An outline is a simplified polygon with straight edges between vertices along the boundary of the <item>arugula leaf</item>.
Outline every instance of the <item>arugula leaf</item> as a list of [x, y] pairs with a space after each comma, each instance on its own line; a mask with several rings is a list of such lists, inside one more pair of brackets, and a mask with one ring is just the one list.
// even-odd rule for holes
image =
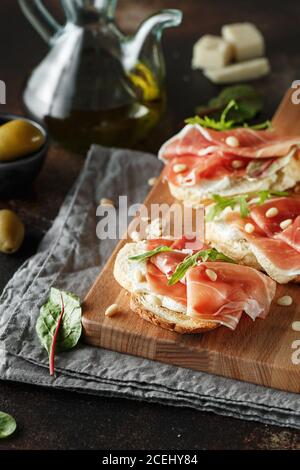
[[248, 215], [249, 211], [247, 204], [248, 195], [247, 194], [239, 196], [228, 197], [224, 197], [217, 194], [214, 194], [212, 197], [216, 204], [210, 207], [206, 215], [206, 221], [212, 221], [216, 217], [222, 213], [229, 206], [232, 210], [238, 205], [240, 205], [240, 210], [242, 217], [246, 217]]
[[155, 248], [155, 249], [147, 251], [139, 255], [131, 256], [128, 258], [129, 260], [140, 261], [144, 261], [149, 258], [159, 253], [164, 252], [173, 251], [170, 247], [166, 246], [159, 246]]
[[238, 109], [231, 109], [227, 119], [232, 120], [237, 124], [253, 119], [263, 108], [263, 101], [262, 96], [258, 93], [254, 87], [246, 84], [239, 84], [224, 88], [217, 97], [210, 100], [207, 105], [198, 107], [195, 112], [201, 116], [208, 115], [217, 120], [219, 119], [223, 110], [231, 100], [235, 100], [238, 105]]
[[218, 216], [229, 206], [232, 210], [237, 206], [239, 206], [240, 214], [243, 219], [248, 216], [250, 212], [249, 205], [251, 202], [250, 198], [259, 198], [254, 204], [263, 204], [266, 200], [271, 199], [274, 197], [280, 197], [287, 196], [289, 192], [281, 191], [264, 190], [256, 193], [241, 195], [230, 197], [225, 197], [215, 194], [212, 197], [215, 202], [209, 209], [206, 215], [206, 221], [211, 221]]
[[213, 261], [219, 260], [234, 263], [232, 259], [228, 257], [214, 248], [209, 249], [200, 251], [191, 256], [187, 256], [182, 262], [178, 264], [174, 272], [168, 282], [168, 285], [173, 285], [183, 278], [189, 268], [194, 267], [199, 259], [200, 257], [203, 262], [208, 260]]
[[71, 293], [59, 290], [55, 288], [51, 288], [50, 292], [50, 296], [48, 300], [40, 309], [40, 314], [37, 320], [36, 327], [36, 332], [43, 347], [47, 350], [49, 357], [49, 364], [50, 374], [53, 375], [54, 371], [54, 357], [55, 351], [65, 351], [74, 348], [77, 344], [80, 338], [82, 330], [81, 317], [82, 312], [79, 297]]
[[235, 122], [234, 120], [226, 120], [229, 112], [232, 108], [237, 109], [237, 105], [235, 101], [231, 100], [224, 109], [222, 113], [219, 122], [212, 118], [209, 118], [207, 115], [203, 117], [197, 116], [190, 118], [186, 119], [184, 123], [191, 124], [198, 124], [204, 127], [210, 128], [221, 131], [230, 129], [234, 126]]
[[244, 218], [248, 216], [250, 212], [247, 201], [247, 196], [245, 195], [246, 196], [241, 196], [237, 197], [237, 204], [239, 205], [240, 209], [240, 213], [242, 218]]
[[15, 432], [17, 426], [16, 423], [15, 419], [10, 415], [6, 413], [0, 411], [0, 439], [5, 438], [9, 436]]
[[257, 203], [258, 204], [260, 205], [264, 203], [265, 201], [274, 197], [279, 197], [288, 196], [289, 193], [285, 191], [278, 191], [262, 190], [264, 191], [259, 191], [257, 194], [259, 199]]
[[252, 128], [250, 129], [256, 130], [271, 129], [272, 127], [272, 122], [269, 120], [267, 120], [261, 123], [249, 126], [249, 124], [245, 123], [244, 122], [243, 127], [248, 128]]

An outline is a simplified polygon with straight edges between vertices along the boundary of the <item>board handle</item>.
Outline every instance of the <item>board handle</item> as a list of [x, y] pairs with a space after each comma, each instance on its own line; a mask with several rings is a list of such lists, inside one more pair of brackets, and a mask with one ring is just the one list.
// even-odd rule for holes
[[272, 124], [275, 130], [281, 134], [287, 136], [300, 136], [300, 81], [298, 80], [292, 83], [291, 87], [287, 90], [272, 120]]

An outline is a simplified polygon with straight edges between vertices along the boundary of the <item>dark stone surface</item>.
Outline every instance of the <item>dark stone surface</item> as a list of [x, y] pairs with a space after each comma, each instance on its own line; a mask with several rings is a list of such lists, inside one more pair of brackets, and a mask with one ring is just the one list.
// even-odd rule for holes
[[[57, 390], [50, 390], [22, 384], [0, 382], [0, 409], [14, 415], [18, 423], [18, 430], [14, 436], [0, 442], [0, 449], [203, 449], [251, 449], [300, 448], [300, 432], [237, 420], [184, 408], [174, 408], [141, 402], [109, 398], [104, 399]], [[202, 77], [200, 72], [190, 72], [191, 46], [202, 33], [219, 33], [221, 25], [227, 22], [246, 20], [255, 22], [265, 34], [273, 71], [271, 76], [257, 82], [257, 87], [264, 93], [266, 102], [266, 116], [271, 116], [292, 80], [300, 77], [299, 31], [300, 3], [292, 0], [281, 2], [218, 0], [205, 1], [191, 0], [158, 0], [146, 1], [120, 0], [118, 18], [125, 31], [133, 30], [144, 17], [161, 7], [176, 7], [184, 9], [184, 22], [180, 28], [166, 32], [164, 40], [167, 61], [169, 106], [167, 115], [154, 135], [140, 145], [144, 149], [156, 151], [162, 141], [180, 127], [184, 118], [193, 114], [194, 105], [204, 102], [217, 92], [218, 88]], [[9, 257], [0, 254], [0, 291], [22, 262], [35, 252], [44, 233], [50, 226], [66, 193], [80, 170], [84, 158], [66, 152], [57, 146], [52, 146], [43, 171], [31, 190], [15, 199], [0, 201], [0, 207], [10, 207], [18, 211], [26, 224], [27, 232], [25, 243], [19, 253]], [[22, 110], [21, 92], [26, 76], [34, 65], [43, 57], [47, 48], [21, 15], [16, 1], [2, 0], [0, 7], [0, 79], [5, 80], [7, 85], [8, 103], [0, 106], [0, 111], [18, 112]], [[44, 2], [60, 16], [57, 0], [49, 0]]]

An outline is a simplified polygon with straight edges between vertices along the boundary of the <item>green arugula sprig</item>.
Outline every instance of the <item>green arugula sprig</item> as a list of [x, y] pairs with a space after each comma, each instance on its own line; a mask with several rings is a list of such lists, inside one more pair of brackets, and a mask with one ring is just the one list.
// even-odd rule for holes
[[247, 217], [250, 213], [249, 204], [253, 198], [258, 200], [254, 202], [259, 205], [264, 203], [265, 201], [274, 197], [280, 197], [287, 196], [289, 193], [282, 191], [276, 191], [265, 190], [252, 194], [239, 195], [231, 197], [223, 197], [219, 195], [215, 194], [212, 197], [215, 202], [209, 209], [206, 215], [206, 221], [211, 221], [219, 215], [229, 206], [232, 210], [237, 206], [239, 206], [240, 215], [243, 218]]
[[212, 207], [210, 207], [206, 215], [206, 221], [211, 221], [221, 214], [229, 206], [232, 210], [239, 205], [241, 215], [244, 219], [249, 214], [249, 210], [247, 200], [250, 197], [247, 195], [241, 195], [230, 197], [223, 197], [219, 195], [215, 194], [212, 197], [215, 203]]
[[207, 116], [202, 117], [197, 115], [197, 116], [191, 118], [187, 118], [184, 123], [191, 124], [198, 124], [204, 127], [214, 129], [219, 131], [232, 129], [235, 123], [235, 120], [227, 120], [227, 115], [231, 109], [238, 109], [238, 106], [235, 100], [230, 100], [230, 101], [225, 108], [222, 113], [219, 121], [216, 120]]
[[267, 120], [263, 122], [258, 124], [250, 125], [248, 123], [244, 123], [243, 126], [243, 127], [248, 128], [250, 128], [254, 130], [259, 130], [270, 129], [272, 128], [272, 124], [270, 120]]
[[[235, 127], [239, 127], [239, 121], [235, 119], [231, 119], [227, 120], [228, 114], [231, 110], [238, 110], [239, 106], [237, 102], [233, 99], [229, 101], [229, 102], [223, 111], [220, 117], [220, 120], [217, 120], [208, 116], [209, 115], [201, 116], [197, 115], [193, 117], [185, 119], [185, 124], [197, 124], [203, 126], [201, 127], [209, 128], [220, 131], [223, 131], [232, 129]], [[268, 119], [267, 121], [254, 125], [250, 125], [245, 122], [242, 127], [258, 130], [266, 129], [271, 127], [271, 123]]]
[[156, 255], [156, 254], [164, 252], [173, 251], [170, 247], [161, 245], [152, 250], [147, 251], [141, 254], [133, 256], [131, 256], [128, 258], [129, 260], [138, 261], [144, 261], [151, 257]]
[[193, 255], [187, 256], [182, 262], [178, 264], [174, 272], [171, 277], [168, 281], [168, 285], [173, 285], [183, 278], [189, 268], [195, 267], [200, 258], [202, 262], [209, 261], [224, 261], [234, 263], [232, 259], [228, 257], [214, 248], [210, 248], [196, 253]]
[[274, 191], [265, 190], [257, 192], [258, 200], [256, 203], [257, 204], [263, 204], [265, 201], [274, 197], [282, 197], [287, 196], [290, 194], [286, 191]]

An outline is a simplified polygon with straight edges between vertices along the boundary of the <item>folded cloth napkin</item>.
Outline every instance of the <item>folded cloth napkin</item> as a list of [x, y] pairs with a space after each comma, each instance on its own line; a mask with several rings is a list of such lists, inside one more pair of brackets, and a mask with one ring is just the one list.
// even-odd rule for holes
[[82, 343], [74, 350], [58, 354], [56, 358], [56, 377], [50, 377], [48, 371], [48, 359], [36, 336], [35, 327], [40, 305], [44, 303], [52, 285], [84, 296], [118, 240], [99, 240], [96, 236], [96, 211], [100, 198], [104, 197], [116, 200], [117, 195], [128, 195], [128, 204], [142, 202], [148, 190], [147, 179], [160, 172], [161, 163], [152, 155], [126, 150], [111, 149], [93, 146], [90, 151], [84, 167], [77, 181], [67, 197], [52, 227], [43, 240], [36, 255], [29, 259], [16, 273], [4, 290], [0, 299], [0, 378], [108, 396], [117, 396], [163, 403], [178, 406], [187, 406], [229, 416], [271, 424], [300, 428], [300, 400], [297, 394], [288, 393], [164, 364], [86, 345]]

